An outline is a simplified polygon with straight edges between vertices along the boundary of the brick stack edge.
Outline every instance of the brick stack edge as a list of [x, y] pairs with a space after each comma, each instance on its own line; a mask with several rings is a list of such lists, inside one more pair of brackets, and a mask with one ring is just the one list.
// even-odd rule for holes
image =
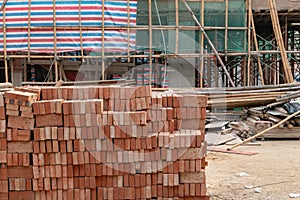
[[0, 199], [128, 199], [196, 199], [204, 200], [209, 199], [206, 189], [205, 167], [206, 145], [204, 138], [207, 97], [198, 95], [183, 95], [172, 93], [155, 93], [147, 86], [136, 87], [98, 86], [88, 87], [64, 87], [20, 88], [0, 94]]

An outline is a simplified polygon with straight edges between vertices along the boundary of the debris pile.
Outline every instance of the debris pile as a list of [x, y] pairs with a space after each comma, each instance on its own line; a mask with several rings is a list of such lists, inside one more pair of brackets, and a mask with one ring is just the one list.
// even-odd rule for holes
[[[300, 116], [296, 114], [300, 109], [300, 103], [299, 99], [297, 99], [300, 95], [300, 91], [292, 91], [276, 98], [273, 102], [260, 105], [259, 107], [253, 107], [245, 108], [241, 113], [244, 115], [239, 119], [233, 120], [229, 122], [217, 122], [212, 119], [212, 123], [206, 125], [206, 128], [214, 127], [217, 124], [221, 125], [218, 134], [208, 136], [208, 140], [215, 140], [214, 138], [218, 137], [216, 142], [212, 141], [213, 145], [230, 142], [228, 143], [238, 142], [244, 140], [253, 136], [261, 138], [283, 138], [285, 139], [300, 138]], [[266, 132], [262, 132], [266, 130]]]
[[[250, 137], [262, 131], [279, 123], [292, 114], [296, 112], [300, 108], [300, 104], [296, 102], [287, 103], [280, 107], [276, 106], [272, 108], [258, 107], [251, 108], [246, 110], [246, 115], [241, 121], [235, 122], [231, 122], [220, 132], [223, 134], [229, 133], [238, 135], [240, 138], [245, 139]], [[299, 129], [300, 131], [300, 116], [296, 116], [288, 120], [284, 122], [284, 123], [262, 135], [261, 138], [300, 138]]]

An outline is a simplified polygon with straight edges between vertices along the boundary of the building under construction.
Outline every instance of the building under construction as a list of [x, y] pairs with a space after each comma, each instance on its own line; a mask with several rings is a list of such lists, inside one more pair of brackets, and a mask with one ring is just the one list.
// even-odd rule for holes
[[[207, 156], [208, 151], [246, 155], [255, 155], [259, 144], [236, 152], [232, 149], [256, 139], [283, 138], [300, 140], [300, 104], [294, 100], [300, 96], [300, 70], [300, 0], [118, 0], [0, 0], [0, 75], [0, 199], [117, 199], [187, 199], [192, 200], [227, 199], [253, 199], [253, 195], [263, 199], [285, 199], [288, 193], [299, 189], [295, 167], [300, 162], [286, 153], [297, 155], [296, 145], [290, 146], [285, 142], [283, 151], [273, 142], [269, 144], [269, 149], [261, 151], [266, 157], [248, 157], [243, 161], [241, 156], [232, 161], [230, 157]], [[217, 178], [210, 183], [206, 177], [206, 167], [216, 161], [220, 164], [208, 166], [217, 170], [207, 172], [208, 178]], [[234, 145], [224, 149], [213, 146], [222, 144]], [[244, 183], [241, 176], [250, 176]], [[281, 164], [274, 169], [273, 162]], [[290, 199], [299, 194], [289, 194]], [[232, 175], [241, 170], [246, 171]], [[255, 163], [255, 167], [248, 163]]]
[[116, 79], [125, 79], [134, 80], [137, 85], [151, 85], [155, 87], [225, 87], [271, 85], [294, 82], [300, 79], [300, 38], [299, 34], [300, 26], [300, 5], [298, 0], [266, 0], [262, 1], [254, 0], [208, 0], [204, 1], [188, 0], [140, 0], [136, 1], [122, 0], [93, 0], [15, 0], [9, 1], [3, 0], [0, 17], [2, 26], [0, 35], [1, 65], [0, 82], [11, 82], [16, 86], [33, 82], [82, 81], [94, 81]]

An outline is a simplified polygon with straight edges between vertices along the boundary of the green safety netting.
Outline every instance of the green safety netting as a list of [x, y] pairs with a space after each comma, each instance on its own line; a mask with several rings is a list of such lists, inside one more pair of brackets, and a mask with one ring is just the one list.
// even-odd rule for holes
[[[152, 25], [157, 26], [165, 26], [174, 27], [174, 30], [157, 30], [153, 31], [153, 48], [168, 53], [173, 53], [175, 49], [176, 34], [175, 30], [176, 20], [176, 13], [175, 0], [152, 0]], [[205, 1], [204, 17], [205, 27], [225, 27], [225, 19], [226, 21], [225, 12], [225, 1]], [[184, 53], [199, 52], [200, 48], [202, 48], [200, 44], [201, 32], [197, 30], [180, 30], [178, 40], [179, 44], [179, 53]], [[246, 17], [245, 0], [229, 0], [228, 19], [228, 27], [246, 27]], [[227, 42], [228, 46], [227, 51], [241, 52], [246, 51], [247, 45], [246, 30], [228, 30], [228, 38]], [[206, 30], [206, 32], [218, 51], [225, 51], [225, 31], [218, 29]], [[148, 0], [138, 0], [137, 25], [149, 25]], [[197, 26], [197, 25], [185, 6], [183, 2], [179, 1], [179, 26]], [[137, 50], [142, 49], [146, 49], [149, 45], [149, 32], [146, 30], [139, 30], [137, 33], [137, 37], [136, 44]], [[194, 13], [201, 23], [201, 1], [194, 2], [188, 2]], [[211, 52], [211, 49], [206, 40], [204, 46], [205, 51]]]

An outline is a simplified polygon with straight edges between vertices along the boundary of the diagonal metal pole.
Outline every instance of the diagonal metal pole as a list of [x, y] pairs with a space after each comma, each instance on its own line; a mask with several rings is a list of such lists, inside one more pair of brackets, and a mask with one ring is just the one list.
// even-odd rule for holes
[[209, 37], [206, 33], [204, 29], [197, 18], [192, 10], [188, 4], [186, 0], [182, 0], [184, 3], [186, 7], [189, 11], [196, 23], [199, 27], [201, 31], [211, 47], [216, 56], [222, 67], [232, 87], [235, 87], [235, 85], [233, 81], [230, 76], [229, 72], [227, 71], [226, 67], [223, 62], [221, 58], [218, 53], [218, 52], [215, 48]]

